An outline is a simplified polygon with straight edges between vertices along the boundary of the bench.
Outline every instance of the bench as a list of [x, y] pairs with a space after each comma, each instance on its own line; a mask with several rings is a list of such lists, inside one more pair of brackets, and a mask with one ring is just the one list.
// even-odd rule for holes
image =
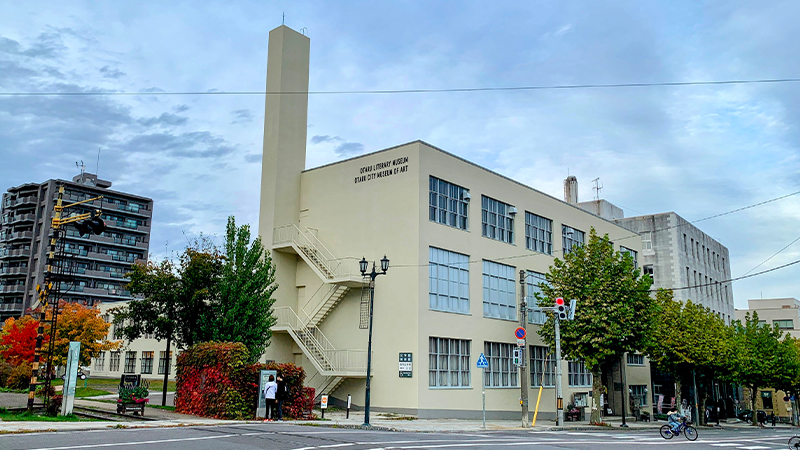
[[123, 403], [119, 402], [121, 403], [117, 403], [117, 414], [125, 414], [129, 412], [133, 412], [135, 416], [137, 412], [139, 415], [144, 416], [145, 402], [139, 403]]
[[573, 411], [575, 412], [566, 411], [564, 414], [565, 421], [580, 421], [581, 419], [581, 411]]

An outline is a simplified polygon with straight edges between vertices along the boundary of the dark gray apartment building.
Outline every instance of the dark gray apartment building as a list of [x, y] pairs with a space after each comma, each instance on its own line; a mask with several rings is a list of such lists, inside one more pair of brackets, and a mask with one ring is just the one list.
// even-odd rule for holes
[[20, 316], [29, 308], [38, 307], [37, 284], [43, 284], [52, 229], [51, 226], [59, 184], [65, 188], [62, 202], [64, 206], [98, 196], [104, 196], [103, 200], [96, 200], [65, 210], [62, 218], [100, 209], [107, 229], [100, 235], [91, 234], [81, 237], [73, 225], [65, 226], [64, 251], [71, 256], [75, 283], [62, 283], [60, 288], [62, 300], [93, 305], [132, 299], [125, 287], [128, 280], [125, 276], [135, 261], [146, 259], [148, 254], [153, 205], [152, 199], [112, 190], [110, 181], [98, 179], [95, 174], [83, 173], [69, 181], [52, 179], [42, 183], [28, 183], [8, 189], [0, 201], [0, 320]]

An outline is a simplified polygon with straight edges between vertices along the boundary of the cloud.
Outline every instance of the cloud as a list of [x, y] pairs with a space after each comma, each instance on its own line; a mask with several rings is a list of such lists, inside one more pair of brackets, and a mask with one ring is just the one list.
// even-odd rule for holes
[[341, 142], [345, 140], [337, 136], [321, 135], [316, 135], [311, 138], [311, 144], [327, 143], [334, 142]]
[[249, 163], [260, 163], [262, 160], [263, 153], [252, 153], [254, 154], [249, 154], [245, 155], [245, 161]]
[[137, 135], [119, 146], [123, 152], [147, 154], [158, 153], [164, 153], [168, 155], [183, 158], [214, 158], [230, 154], [235, 148], [223, 138], [206, 131], [197, 131], [178, 134], [166, 133], [157, 133]]
[[102, 74], [104, 78], [118, 79], [126, 75], [125, 73], [115, 68], [111, 68], [108, 64], [99, 69], [100, 73]]
[[364, 151], [364, 145], [360, 143], [354, 142], [346, 142], [337, 146], [334, 150], [337, 155], [345, 157], [361, 153]]
[[162, 113], [159, 117], [141, 118], [136, 121], [143, 126], [148, 127], [152, 127], [156, 126], [163, 127], [171, 127], [183, 125], [187, 124], [188, 118], [169, 113]]
[[187, 111], [190, 109], [191, 109], [188, 105], [182, 104], [174, 106], [171, 108], [173, 112], [180, 113]]
[[242, 124], [249, 123], [253, 121], [253, 116], [252, 112], [248, 109], [238, 109], [240, 110], [231, 111], [231, 115], [233, 115], [234, 119], [230, 124]]

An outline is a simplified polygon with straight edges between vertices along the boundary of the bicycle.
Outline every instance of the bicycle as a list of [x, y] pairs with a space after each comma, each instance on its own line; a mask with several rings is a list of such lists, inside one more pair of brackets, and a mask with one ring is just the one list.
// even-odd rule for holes
[[[677, 432], [673, 432], [670, 425], [663, 425], [660, 429], [660, 434], [662, 438], [666, 439], [670, 439], [675, 436], [683, 433], [686, 439], [690, 441], [694, 441], [698, 438], [698, 434], [696, 429], [687, 422], [685, 418], [684, 418], [677, 428]], [[793, 450], [800, 450], [800, 446], [796, 449], [791, 447], [789, 447]]]
[[794, 436], [789, 439], [788, 446], [790, 450], [800, 450], [800, 436]]

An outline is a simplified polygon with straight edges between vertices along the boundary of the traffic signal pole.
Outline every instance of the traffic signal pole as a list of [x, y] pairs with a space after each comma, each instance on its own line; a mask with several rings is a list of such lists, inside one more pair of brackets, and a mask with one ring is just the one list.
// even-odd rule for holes
[[563, 400], [561, 356], [560, 333], [560, 320], [557, 314], [554, 318], [555, 359], [556, 363], [556, 411], [557, 415], [556, 426], [563, 426], [564, 421], [563, 404]]
[[[523, 340], [523, 344], [520, 348], [520, 363], [519, 367], [520, 373], [519, 379], [520, 381], [520, 396], [522, 428], [530, 428], [529, 415], [528, 386], [528, 377], [526, 360], [527, 340], [527, 335]], [[524, 270], [520, 270], [521, 299], [520, 306], [520, 327], [525, 329], [527, 320], [527, 306], [525, 294], [525, 276], [526, 274]]]

